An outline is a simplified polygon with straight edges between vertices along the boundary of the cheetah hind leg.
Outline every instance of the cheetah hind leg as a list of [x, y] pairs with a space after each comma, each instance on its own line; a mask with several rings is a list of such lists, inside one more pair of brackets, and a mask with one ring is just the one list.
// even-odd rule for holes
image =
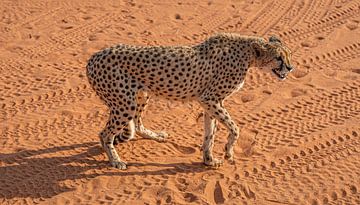
[[135, 138], [135, 125], [133, 120], [131, 120], [128, 125], [128, 126], [124, 128], [121, 132], [116, 135], [115, 136], [113, 144], [116, 145], [117, 145], [124, 142], [129, 141]]
[[154, 132], [148, 129], [147, 129], [142, 125], [141, 124], [137, 130], [137, 133], [142, 137], [148, 139], [156, 140], [156, 141], [160, 142], [164, 142], [168, 136], [168, 134], [167, 133], [162, 131], [160, 132]]
[[[144, 138], [149, 139], [155, 140], [163, 143], [168, 136], [169, 135], [165, 132], [154, 132], [145, 128], [141, 123], [137, 128], [136, 127], [136, 133], [140, 136]], [[134, 130], [135, 130], [129, 127], [128, 128], [124, 128], [123, 132], [120, 133], [115, 136], [113, 144], [115, 145], [135, 139], [135, 133], [131, 131]]]
[[165, 132], [154, 132], [150, 130], [145, 128], [142, 122], [142, 116], [145, 109], [147, 105], [150, 98], [147, 93], [143, 91], [139, 91], [137, 94], [137, 108], [135, 117], [135, 121], [136, 133], [140, 136], [144, 138], [149, 139], [155, 140], [161, 142], [165, 141], [165, 140], [168, 136], [169, 135]]
[[113, 142], [115, 137], [124, 127], [128, 126], [129, 122], [130, 122], [132, 117], [131, 118], [132, 113], [130, 112], [124, 113], [130, 118], [125, 118], [121, 116], [117, 116], [113, 114], [115, 112], [111, 112], [110, 115], [109, 119], [105, 127], [100, 133], [100, 140], [103, 147], [107, 155], [111, 165], [116, 168], [120, 169], [124, 169], [123, 170], [127, 168], [127, 166], [126, 162], [122, 161], [115, 149]]

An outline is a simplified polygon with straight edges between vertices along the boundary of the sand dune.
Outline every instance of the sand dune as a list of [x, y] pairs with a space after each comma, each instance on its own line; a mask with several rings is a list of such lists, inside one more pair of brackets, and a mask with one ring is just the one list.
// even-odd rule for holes
[[[0, 1], [0, 204], [314, 204], [360, 204], [360, 1], [296, 0], [272, 1], [268, 0], [220, 1], [129, 1], [64, 1]], [[145, 125], [154, 130], [164, 130], [170, 134], [169, 139], [164, 143], [141, 139], [117, 145], [118, 152], [129, 164], [128, 170], [122, 171], [110, 168], [105, 155], [99, 145], [97, 134], [102, 128], [107, 118], [107, 111], [88, 84], [85, 74], [86, 60], [97, 50], [119, 43], [142, 45], [187, 45], [199, 43], [215, 32], [233, 32], [267, 37], [272, 34], [277, 35], [291, 47], [296, 68], [286, 81], [280, 82], [270, 74], [260, 72], [255, 68], [249, 71], [244, 88], [226, 101], [225, 105], [241, 129], [241, 137], [235, 150], [236, 165], [226, 164], [218, 169], [211, 169], [202, 165], [200, 145], [203, 137], [203, 119], [196, 120], [202, 109], [195, 103], [170, 102], [154, 97], [145, 113]], [[215, 155], [222, 156], [227, 133], [221, 125], [215, 141]]]

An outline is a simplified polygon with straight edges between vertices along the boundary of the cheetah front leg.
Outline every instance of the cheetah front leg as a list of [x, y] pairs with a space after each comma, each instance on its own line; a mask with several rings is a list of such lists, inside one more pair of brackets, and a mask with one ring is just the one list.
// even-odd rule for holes
[[223, 160], [221, 160], [214, 158], [212, 152], [214, 144], [214, 140], [216, 129], [216, 120], [213, 118], [205, 111], [204, 114], [204, 128], [205, 132], [203, 146], [202, 145], [203, 153], [203, 157], [204, 163], [205, 165], [217, 167], [223, 164]]
[[135, 121], [136, 133], [141, 136], [141, 137], [158, 141], [163, 142], [168, 136], [168, 134], [164, 132], [154, 132], [150, 130], [145, 128], [142, 122], [142, 116], [145, 109], [150, 98], [147, 93], [143, 91], [139, 91], [137, 94], [137, 108], [135, 117]]
[[[225, 156], [229, 161], [233, 161], [234, 159], [233, 157], [234, 153], [233, 148], [236, 143], [238, 138], [239, 138], [239, 129], [237, 126], [231, 118], [229, 114], [223, 106], [221, 102], [208, 101], [204, 101], [201, 103], [204, 108], [210, 117], [214, 118], [227, 127], [229, 133], [228, 137], [228, 141], [225, 147]], [[206, 161], [205, 164], [207, 164]]]

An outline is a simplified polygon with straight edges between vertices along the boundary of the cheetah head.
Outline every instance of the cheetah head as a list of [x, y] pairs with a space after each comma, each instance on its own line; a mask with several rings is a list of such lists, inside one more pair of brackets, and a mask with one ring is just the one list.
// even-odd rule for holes
[[281, 80], [285, 80], [287, 76], [294, 68], [291, 63], [291, 51], [282, 43], [280, 39], [272, 35], [267, 42], [260, 40], [252, 44], [256, 58], [256, 66], [263, 68], [267, 71], [271, 72]]

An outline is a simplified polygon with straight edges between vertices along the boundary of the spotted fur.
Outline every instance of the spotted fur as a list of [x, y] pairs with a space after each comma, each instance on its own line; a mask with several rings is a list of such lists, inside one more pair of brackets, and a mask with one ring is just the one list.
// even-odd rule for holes
[[212, 152], [214, 141], [216, 120], [228, 128], [229, 132], [228, 141], [225, 147], [225, 157], [233, 161], [233, 147], [239, 136], [239, 129], [223, 106], [224, 99], [242, 87], [249, 67], [255, 66], [267, 71], [272, 72], [282, 79], [293, 69], [290, 60], [291, 55], [289, 49], [285, 47], [277, 37], [271, 37], [268, 42], [263, 38], [224, 33], [212, 36], [202, 43], [192, 46], [134, 46], [122, 44], [105, 49], [93, 55], [89, 60], [87, 66], [87, 76], [90, 84], [97, 94], [110, 110], [109, 118], [104, 129], [100, 133], [101, 144], [106, 152], [113, 167], [126, 169], [126, 163], [120, 159], [113, 145], [115, 137], [119, 142], [134, 138], [135, 133], [143, 137], [161, 141], [165, 139], [167, 134], [162, 132], [158, 133], [145, 128], [142, 123], [142, 114], [149, 100], [150, 95], [161, 96], [171, 100], [196, 101], [204, 108], [204, 115], [205, 133], [203, 147], [203, 159], [205, 164], [211, 166], [219, 166], [224, 162], [213, 157]]

